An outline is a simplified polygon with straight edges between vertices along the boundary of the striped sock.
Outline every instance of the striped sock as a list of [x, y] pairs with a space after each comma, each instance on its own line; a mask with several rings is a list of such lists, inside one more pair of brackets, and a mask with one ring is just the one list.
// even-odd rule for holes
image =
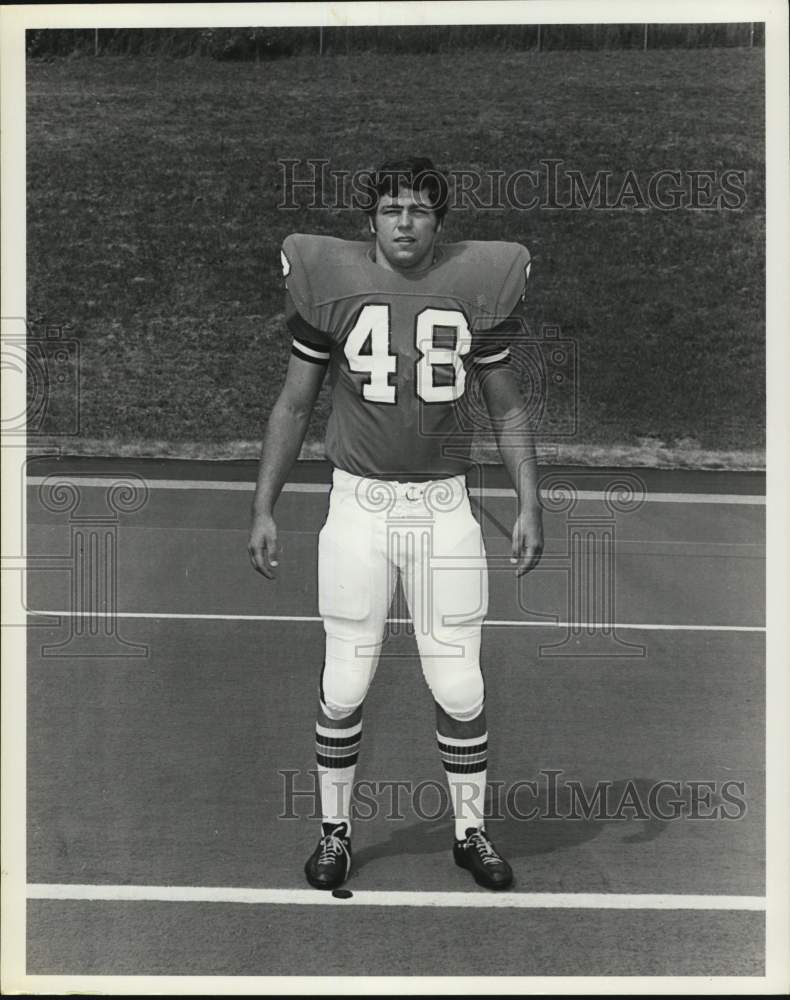
[[360, 722], [350, 727], [338, 729], [330, 728], [316, 724], [316, 756], [323, 815], [323, 822], [333, 824], [346, 823], [350, 834], [351, 827], [350, 808], [354, 776], [361, 739], [362, 723]]
[[447, 737], [437, 731], [437, 737], [441, 760], [445, 769], [455, 818], [455, 838], [464, 840], [466, 829], [470, 827], [481, 828], [484, 824], [484, 814], [487, 766], [487, 734], [466, 739]]

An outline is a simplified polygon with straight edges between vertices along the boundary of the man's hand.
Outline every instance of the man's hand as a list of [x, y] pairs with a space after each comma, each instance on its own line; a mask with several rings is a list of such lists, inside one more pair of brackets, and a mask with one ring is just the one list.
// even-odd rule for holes
[[279, 551], [277, 528], [273, 517], [269, 514], [259, 514], [254, 516], [248, 544], [248, 551], [253, 567], [268, 579], [276, 579], [275, 569], [278, 565]]
[[520, 513], [515, 523], [512, 534], [512, 540], [511, 563], [516, 564], [516, 576], [521, 576], [533, 569], [538, 565], [543, 549], [544, 541], [542, 519], [542, 510], [539, 508]]

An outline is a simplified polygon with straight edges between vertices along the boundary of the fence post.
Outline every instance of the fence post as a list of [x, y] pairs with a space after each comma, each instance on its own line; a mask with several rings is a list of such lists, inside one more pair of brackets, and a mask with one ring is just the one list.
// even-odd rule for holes
[[646, 22], [644, 26], [643, 43], [643, 51], [647, 51], [648, 47], [648, 25]]
[[324, 41], [323, 26], [319, 25], [319, 56], [323, 56], [324, 52]]
[[94, 56], [98, 56], [99, 47], [98, 32], [98, 27], [94, 31]]
[[750, 49], [753, 48], [754, 42], [754, 22], [750, 22], [749, 45]]
[[541, 24], [537, 24], [537, 51], [541, 53], [542, 47], [542, 28]]

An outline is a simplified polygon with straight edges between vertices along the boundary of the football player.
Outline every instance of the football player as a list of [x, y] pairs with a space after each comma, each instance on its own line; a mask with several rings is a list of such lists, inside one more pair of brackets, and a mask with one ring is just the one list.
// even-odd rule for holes
[[273, 508], [303, 442], [314, 403], [328, 369], [334, 396], [325, 449], [334, 470], [327, 519], [319, 534], [318, 597], [327, 642], [319, 687], [316, 750], [323, 818], [319, 843], [304, 868], [308, 882], [319, 889], [336, 889], [348, 876], [351, 865], [351, 796], [362, 731], [362, 707], [379, 658], [386, 620], [399, 577], [408, 602], [425, 679], [435, 701], [438, 750], [447, 776], [455, 820], [454, 860], [483, 886], [499, 890], [512, 884], [512, 870], [490, 842], [484, 825], [487, 755], [487, 728], [480, 658], [481, 630], [489, 598], [482, 531], [470, 508], [465, 476], [470, 466], [470, 434], [460, 414], [475, 377], [497, 431], [500, 452], [518, 496], [518, 512], [512, 535], [512, 561], [519, 576], [537, 565], [544, 545], [535, 453], [517, 380], [509, 367], [508, 318], [521, 309], [529, 267], [529, 252], [519, 244], [496, 242], [439, 243], [448, 197], [447, 181], [425, 157], [385, 164], [372, 178], [368, 219], [372, 242], [294, 234], [284, 240], [281, 257], [286, 289], [286, 321], [294, 340], [285, 383], [268, 421], [262, 450], [248, 550], [256, 571], [274, 579], [280, 555]]

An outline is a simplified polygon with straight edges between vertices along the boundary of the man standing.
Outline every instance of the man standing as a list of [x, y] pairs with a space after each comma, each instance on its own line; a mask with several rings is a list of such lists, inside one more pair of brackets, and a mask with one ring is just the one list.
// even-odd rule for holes
[[529, 253], [519, 244], [490, 242], [437, 243], [448, 201], [447, 181], [426, 158], [385, 163], [372, 179], [367, 211], [373, 244], [306, 235], [289, 235], [282, 247], [287, 323], [294, 340], [286, 379], [267, 426], [254, 502], [249, 552], [254, 568], [272, 580], [279, 561], [274, 505], [299, 451], [327, 368], [333, 385], [333, 410], [327, 428], [326, 453], [334, 469], [328, 517], [319, 535], [319, 608], [326, 634], [326, 654], [320, 681], [316, 749], [323, 815], [321, 838], [304, 869], [310, 885], [333, 889], [347, 879], [351, 864], [351, 795], [362, 730], [362, 705], [376, 667], [390, 604], [399, 575], [413, 620], [422, 669], [436, 705], [438, 750], [446, 772], [455, 819], [454, 860], [487, 889], [509, 887], [513, 874], [484, 831], [487, 731], [480, 657], [481, 628], [489, 601], [482, 531], [471, 511], [465, 481], [471, 442], [459, 414], [475, 378], [493, 421], [502, 458], [518, 495], [518, 514], [512, 533], [512, 561], [519, 576], [536, 566], [544, 546], [535, 454], [517, 381], [508, 366], [510, 318], [521, 309], [529, 267]]

